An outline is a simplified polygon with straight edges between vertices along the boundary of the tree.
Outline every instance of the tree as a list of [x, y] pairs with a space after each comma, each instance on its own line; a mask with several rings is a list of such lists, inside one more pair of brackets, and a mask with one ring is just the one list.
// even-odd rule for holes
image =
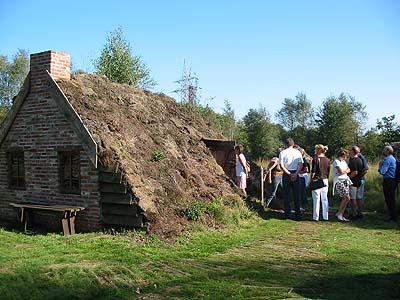
[[331, 154], [342, 148], [348, 148], [354, 144], [359, 144], [362, 136], [362, 129], [366, 119], [365, 106], [355, 100], [352, 96], [341, 93], [338, 97], [332, 96], [329, 97], [325, 100], [317, 113], [316, 118], [318, 142], [329, 146]]
[[296, 126], [296, 105], [295, 101], [289, 98], [285, 98], [283, 104], [282, 103], [283, 106], [275, 115], [280, 124], [289, 131], [293, 131]]
[[295, 100], [286, 97], [283, 103], [283, 107], [277, 112], [276, 117], [279, 121], [282, 126], [287, 129], [286, 136], [290, 136], [294, 138], [295, 142], [305, 148], [307, 152], [311, 150], [305, 146], [309, 145], [310, 137], [314, 135], [314, 111], [312, 107], [312, 103], [307, 98], [305, 93], [299, 93], [295, 96]]
[[224, 102], [223, 115], [222, 113], [223, 119], [223, 129], [222, 131], [224, 135], [225, 136], [230, 140], [234, 140], [234, 139], [236, 135], [236, 124], [234, 111], [231, 104], [226, 100]]
[[314, 110], [313, 110], [311, 101], [307, 98], [305, 93], [299, 93], [296, 97], [296, 106], [297, 110], [296, 117], [296, 123], [297, 127], [303, 128], [305, 129], [314, 127]]
[[280, 124], [286, 128], [290, 133], [297, 127], [305, 129], [313, 126], [314, 112], [312, 107], [312, 103], [307, 99], [306, 94], [302, 93], [298, 93], [295, 97], [295, 101], [289, 98], [284, 98], [283, 106], [275, 115]]
[[107, 38], [107, 42], [102, 51], [99, 59], [95, 61], [96, 74], [104, 75], [110, 80], [115, 82], [129, 84], [137, 87], [151, 89], [157, 84], [150, 76], [150, 72], [146, 65], [141, 60], [139, 56], [133, 56], [130, 44], [126, 40], [123, 35], [122, 29], [118, 28], [117, 30], [109, 34]]
[[277, 126], [271, 123], [269, 115], [266, 110], [261, 106], [258, 110], [250, 109], [246, 116], [243, 119], [243, 126], [242, 130], [244, 130], [246, 137], [247, 142], [246, 147], [249, 155], [253, 159], [257, 159], [271, 156], [276, 154], [276, 148], [278, 147], [279, 143], [278, 129]]
[[13, 57], [12, 62], [8, 62], [8, 57], [0, 55], [0, 105], [6, 108], [10, 108], [12, 104], [13, 97], [17, 95], [29, 71], [29, 63], [28, 52], [25, 50], [19, 49], [17, 53]]
[[359, 145], [363, 154], [367, 156], [369, 160], [377, 160], [380, 156], [383, 148], [383, 144], [382, 137], [377, 131], [375, 128], [372, 128], [366, 132], [361, 141]]
[[191, 106], [191, 108], [195, 109], [203, 118], [205, 120], [214, 128], [219, 130], [221, 134], [222, 134], [229, 140], [235, 140], [237, 132], [236, 122], [233, 109], [229, 102], [225, 100], [225, 106], [224, 110], [222, 114], [215, 112], [209, 105], [203, 106], [199, 104], [196, 106]]
[[388, 117], [384, 117], [380, 120], [377, 120], [377, 124], [376, 129], [380, 134], [381, 138], [384, 143], [388, 143], [390, 144], [394, 142], [399, 142], [400, 140], [400, 125], [395, 122], [395, 115], [392, 115]]

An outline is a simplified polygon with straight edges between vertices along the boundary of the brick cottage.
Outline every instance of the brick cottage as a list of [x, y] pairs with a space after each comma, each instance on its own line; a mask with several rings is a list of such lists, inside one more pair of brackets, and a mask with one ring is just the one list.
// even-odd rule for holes
[[[97, 160], [97, 146], [90, 133], [83, 123], [80, 117], [58, 87], [55, 80], [70, 80], [70, 55], [54, 50], [30, 55], [30, 71], [0, 132], [0, 216], [3, 221], [15, 221], [16, 213], [9, 203], [22, 203], [77, 206], [86, 208], [77, 215], [77, 228], [82, 231], [92, 231], [101, 229], [105, 224], [139, 227], [143, 226], [143, 217], [140, 213], [136, 204], [132, 201], [133, 196], [121, 181], [121, 174], [116, 170], [111, 171], [99, 168]], [[32, 219], [39, 225], [54, 229], [60, 229], [59, 214], [45, 211], [33, 211]]]
[[[233, 191], [222, 169], [218, 165], [205, 145], [200, 142], [205, 135], [212, 138], [217, 137], [202, 120], [193, 115], [187, 116], [173, 99], [162, 94], [155, 94], [129, 86], [109, 82], [105, 77], [87, 74], [70, 77], [70, 55], [51, 50], [30, 55], [30, 71], [0, 130], [0, 221], [4, 223], [18, 220], [18, 210], [9, 203], [37, 205], [83, 207], [76, 217], [76, 228], [80, 231], [95, 231], [107, 226], [142, 227], [150, 222], [165, 231], [167, 224], [179, 223], [175, 199], [209, 199]], [[60, 212], [48, 210], [31, 210], [32, 224], [56, 230], [61, 230]], [[154, 162], [150, 155], [161, 148], [168, 158], [161, 162]], [[202, 178], [200, 174], [210, 174], [208, 178]], [[159, 120], [155, 121], [155, 116], [161, 116]], [[126, 126], [125, 120], [132, 126]]]

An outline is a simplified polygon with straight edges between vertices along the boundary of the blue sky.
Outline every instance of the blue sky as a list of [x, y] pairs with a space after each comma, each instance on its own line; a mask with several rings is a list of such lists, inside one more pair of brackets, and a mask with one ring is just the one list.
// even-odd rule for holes
[[130, 42], [134, 55], [140, 55], [151, 71], [151, 75], [158, 83], [154, 90], [178, 98], [172, 91], [178, 88], [174, 82], [181, 77], [184, 63], [198, 76], [202, 102], [221, 112], [226, 99], [232, 104], [237, 118], [241, 118], [252, 108], [265, 107], [274, 120], [275, 113], [281, 108], [284, 98], [293, 98], [300, 92], [304, 92], [316, 108], [329, 96], [348, 93], [364, 104], [369, 115], [368, 126], [375, 126], [376, 119], [396, 114], [396, 122], [400, 121], [400, 1], [393, 0], [333, 1], [284, 1], [207, 1], [163, 1], [159, 0], [137, 1], [46, 1], [0, 0], [0, 54], [12, 57], [20, 47], [34, 53], [52, 49], [71, 54], [73, 68], [93, 72], [92, 61], [98, 57], [105, 43], [108, 34], [121, 27], [125, 37]]

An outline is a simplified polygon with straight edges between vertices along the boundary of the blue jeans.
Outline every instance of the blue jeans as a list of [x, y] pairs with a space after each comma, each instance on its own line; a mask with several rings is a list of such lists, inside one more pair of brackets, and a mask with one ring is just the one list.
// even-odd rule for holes
[[266, 206], [267, 208], [275, 197], [276, 199], [276, 194], [279, 187], [280, 185], [282, 189], [283, 188], [282, 183], [282, 176], [273, 176], [272, 181], [272, 191], [271, 195], [267, 198], [266, 202]]
[[301, 206], [304, 210], [307, 206], [307, 202], [308, 202], [307, 196], [307, 192], [305, 179], [304, 177], [300, 177], [298, 178], [299, 184], [299, 191]]
[[291, 201], [292, 197], [293, 198], [295, 207], [295, 215], [300, 216], [300, 181], [298, 176], [295, 181], [291, 181], [291, 177], [285, 173], [283, 176], [283, 180], [284, 202], [284, 206], [285, 216], [287, 217], [290, 215], [291, 209], [290, 205]]

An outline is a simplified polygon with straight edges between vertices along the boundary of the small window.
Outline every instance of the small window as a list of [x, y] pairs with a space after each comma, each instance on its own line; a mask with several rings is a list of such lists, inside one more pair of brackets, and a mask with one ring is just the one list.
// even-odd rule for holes
[[11, 189], [25, 189], [25, 178], [24, 157], [24, 152], [22, 151], [19, 151], [15, 152], [10, 152], [9, 155], [9, 185]]
[[80, 156], [78, 151], [74, 152], [59, 152], [59, 169], [60, 187], [60, 191], [64, 193], [70, 193], [74, 194], [76, 193], [80, 193]]

